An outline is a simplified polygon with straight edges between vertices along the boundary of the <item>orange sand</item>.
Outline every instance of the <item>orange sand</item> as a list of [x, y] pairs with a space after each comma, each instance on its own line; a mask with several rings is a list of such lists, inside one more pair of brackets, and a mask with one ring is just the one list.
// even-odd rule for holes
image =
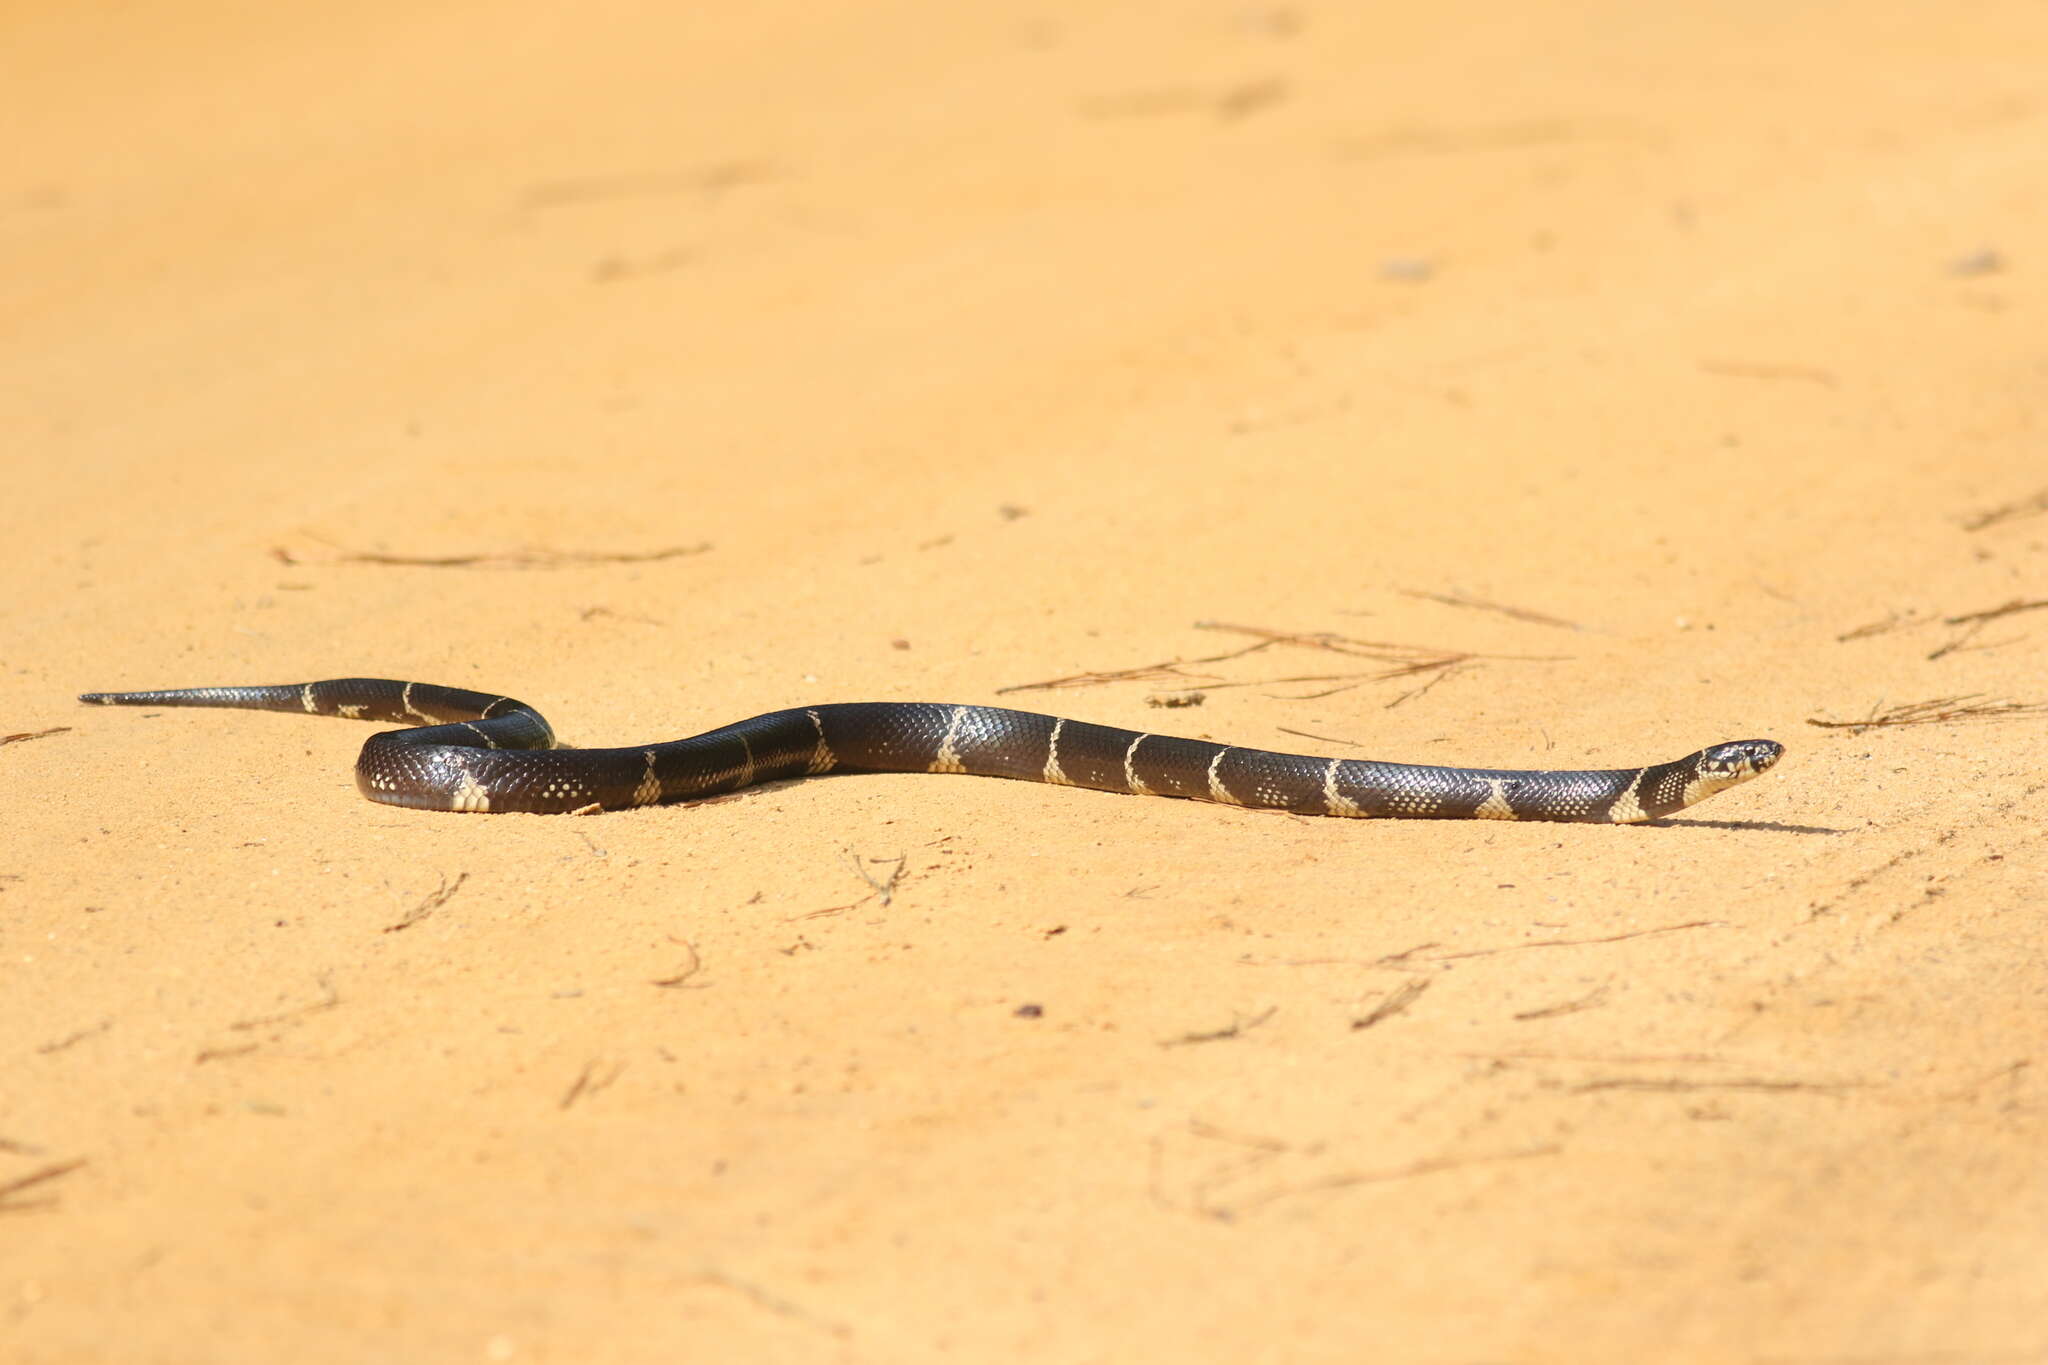
[[[24, 6], [8, 20], [10, 149], [0, 181], [7, 594], [0, 745], [0, 1356], [11, 1362], [788, 1361], [2016, 1362], [2048, 1359], [2048, 963], [2042, 951], [2048, 716], [2024, 713], [1858, 732], [1807, 725], [1940, 698], [2048, 702], [2048, 610], [1945, 622], [2048, 595], [2048, 467], [2042, 443], [2047, 16], [2036, 4], [941, 5], [513, 6]], [[77, 690], [305, 679], [352, 673], [512, 691], [578, 743], [655, 741], [802, 701], [914, 698], [1011, 704], [1266, 747], [1457, 763], [1618, 767], [1756, 735], [1792, 746], [1779, 770], [1659, 828], [1339, 822], [966, 778], [852, 777], [590, 819], [420, 815], [363, 803], [349, 773], [365, 728], [275, 715], [82, 710]], [[1207, 666], [1202, 707], [1153, 710], [1157, 681], [1005, 695], [1010, 685], [1226, 652], [1208, 620], [1488, 655], [1446, 676], [1283, 683], [1380, 665], [1294, 645]], [[353, 556], [629, 555], [710, 546], [647, 561], [406, 567]]]

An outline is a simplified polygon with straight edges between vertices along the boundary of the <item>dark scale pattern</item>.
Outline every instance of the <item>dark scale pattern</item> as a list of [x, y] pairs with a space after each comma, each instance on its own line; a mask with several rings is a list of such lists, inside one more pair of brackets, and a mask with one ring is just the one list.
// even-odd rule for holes
[[[960, 707], [961, 721], [953, 732], [953, 749], [966, 773], [1026, 780], [1042, 780], [1055, 722], [1053, 717], [1008, 712], [979, 707]], [[951, 720], [942, 714], [930, 739], [933, 763]], [[1013, 715], [1028, 717], [1013, 724], [1007, 718]], [[822, 709], [836, 713], [847, 708], [835, 706]], [[938, 708], [943, 714], [955, 708]]]
[[[952, 748], [964, 771], [985, 778], [1019, 778], [1025, 782], [1044, 781], [1044, 758], [1053, 743], [1053, 716], [1030, 716], [1029, 722], [1005, 722], [1009, 713], [980, 706], [942, 706], [940, 712], [961, 711], [961, 722], [952, 727]], [[952, 721], [947, 713], [938, 720], [938, 733], [932, 736], [932, 761], [938, 761], [938, 747]], [[841, 710], [836, 705], [822, 710]]]
[[1125, 792], [1130, 790], [1123, 759], [1135, 736], [1133, 732], [1067, 719], [1058, 726], [1057, 758], [1059, 770], [1070, 784], [1097, 790]]
[[724, 793], [759, 779], [750, 744], [739, 733], [721, 732], [695, 740], [651, 747], [655, 762], [649, 770], [643, 750], [634, 756], [639, 759], [639, 769], [632, 775], [636, 788], [650, 770], [661, 789], [661, 799], [676, 799]]
[[86, 694], [80, 700], [108, 705], [234, 708], [302, 712], [415, 726], [372, 736], [357, 762], [358, 787], [373, 801], [416, 808], [551, 813], [623, 807], [710, 795], [751, 784], [827, 771], [957, 772], [1065, 783], [1109, 791], [1141, 791], [1311, 814], [1406, 818], [1485, 818], [1584, 821], [1655, 819], [1764, 771], [1777, 762], [1782, 746], [1761, 739], [1716, 745], [1674, 762], [1638, 770], [1518, 771], [1323, 759], [1147, 734], [1013, 710], [931, 703], [845, 703], [772, 712], [691, 738], [630, 748], [560, 749], [545, 719], [521, 701], [493, 694], [381, 679], [340, 679], [305, 684]]
[[1682, 797], [1686, 786], [1695, 775], [1689, 766], [1664, 765], [1647, 770], [1638, 788], [1638, 800], [1647, 809], [1676, 809], [1683, 805]]
[[1324, 778], [1330, 767], [1328, 760], [1233, 747], [1223, 751], [1214, 768], [1217, 783], [1239, 804], [1250, 807], [1288, 810], [1301, 813], [1324, 814], [1325, 810]]
[[1226, 746], [1204, 741], [1167, 736], [1146, 735], [1141, 742], [1133, 763], [1134, 770], [1148, 791], [1155, 794], [1208, 800], [1211, 796], [1208, 773], [1211, 763]]
[[724, 793], [750, 784], [801, 774], [815, 744], [815, 731], [806, 726], [802, 753], [791, 755], [787, 740], [778, 741], [776, 729], [763, 724], [777, 716], [757, 718], [689, 739], [618, 752], [636, 754], [643, 771], [634, 777], [636, 783], [644, 781], [645, 754], [650, 751], [655, 755], [652, 771], [659, 788], [659, 800], [681, 800]]
[[[930, 765], [946, 730], [948, 707], [931, 704], [853, 703], [816, 708], [824, 725], [826, 741], [840, 767], [872, 771], [922, 771]], [[756, 719], [757, 725], [793, 715], [803, 719], [807, 730], [815, 736], [816, 730], [800, 712], [784, 712]]]

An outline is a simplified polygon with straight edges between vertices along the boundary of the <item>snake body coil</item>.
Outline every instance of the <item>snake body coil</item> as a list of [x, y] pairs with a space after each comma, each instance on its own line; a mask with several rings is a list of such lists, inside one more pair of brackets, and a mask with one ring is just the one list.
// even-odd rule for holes
[[1336, 817], [1473, 818], [1632, 823], [1664, 817], [1771, 768], [1783, 747], [1766, 739], [1717, 744], [1678, 760], [1634, 769], [1571, 771], [1496, 770], [1301, 756], [1131, 731], [1015, 710], [934, 703], [841, 703], [774, 711], [687, 739], [622, 749], [557, 749], [550, 725], [534, 708], [512, 698], [429, 684], [378, 679], [339, 679], [298, 684], [84, 694], [81, 701], [111, 705], [273, 710], [412, 724], [415, 728], [380, 733], [367, 740], [356, 766], [358, 788], [372, 801], [415, 808], [479, 812], [585, 812], [700, 798], [764, 782], [839, 771], [967, 773]]

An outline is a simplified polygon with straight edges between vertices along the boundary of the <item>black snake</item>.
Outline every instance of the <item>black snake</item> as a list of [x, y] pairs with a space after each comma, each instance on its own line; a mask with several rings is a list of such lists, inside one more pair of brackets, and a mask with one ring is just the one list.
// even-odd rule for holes
[[233, 708], [297, 712], [415, 725], [371, 736], [355, 765], [358, 788], [371, 800], [404, 807], [475, 812], [581, 813], [711, 796], [762, 782], [840, 771], [966, 773], [1328, 816], [1418, 818], [1474, 818], [1633, 823], [1666, 816], [1772, 768], [1784, 750], [1769, 739], [1721, 743], [1668, 763], [1617, 770], [1525, 771], [1446, 767], [1302, 756], [1138, 732], [1009, 709], [932, 703], [838, 703], [780, 710], [671, 743], [608, 749], [556, 748], [551, 727], [535, 709], [512, 698], [429, 684], [378, 679], [337, 679], [299, 684], [83, 694], [80, 701], [110, 705]]

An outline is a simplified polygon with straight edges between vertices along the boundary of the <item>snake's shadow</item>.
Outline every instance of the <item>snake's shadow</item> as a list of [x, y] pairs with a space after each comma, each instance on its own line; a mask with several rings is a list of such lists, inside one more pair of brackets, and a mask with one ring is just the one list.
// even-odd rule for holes
[[[1852, 832], [1848, 829], [1767, 821], [1667, 817], [1639, 823], [1639, 828], [1683, 827], [1731, 830], [1749, 830], [1806, 835], [1838, 836]], [[694, 806], [753, 800], [786, 790], [808, 782], [875, 775], [854, 771], [827, 773], [762, 782], [737, 791], [710, 796], [686, 799], [667, 804]], [[1261, 816], [1292, 814], [1285, 811], [1236, 807], [1246, 814]], [[1312, 818], [1295, 815], [1296, 820]]]
[[1692, 827], [1734, 830], [1756, 830], [1807, 835], [1820, 835], [1837, 836], [1852, 832], [1848, 829], [1768, 821], [1736, 820], [1666, 817], [1643, 823], [1648, 827]]

